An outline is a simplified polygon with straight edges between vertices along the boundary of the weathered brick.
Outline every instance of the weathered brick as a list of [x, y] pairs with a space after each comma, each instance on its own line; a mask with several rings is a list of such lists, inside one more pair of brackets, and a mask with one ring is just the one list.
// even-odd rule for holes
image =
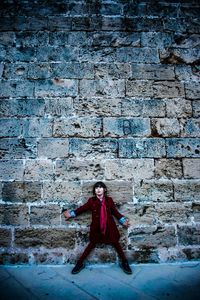
[[187, 65], [176, 65], [175, 67], [175, 71], [176, 77], [178, 80], [188, 82], [188, 81], [193, 82], [198, 82], [199, 80], [198, 73], [195, 73], [195, 68], [192, 67]]
[[192, 204], [182, 203], [177, 203], [171, 202], [173, 203], [168, 203], [156, 204], [156, 211], [158, 215], [158, 220], [165, 224], [168, 223], [186, 223], [191, 221], [192, 212], [191, 205]]
[[113, 118], [109, 117], [111, 118], [104, 118], [103, 121], [103, 126], [104, 136], [116, 137], [131, 136], [131, 137], [138, 136], [149, 136], [150, 134], [150, 120], [145, 118], [141, 119], [137, 118]]
[[28, 211], [28, 207], [25, 205], [13, 205], [1, 204], [0, 207], [0, 223], [3, 225], [28, 225], [29, 219]]
[[11, 63], [9, 62], [4, 64], [3, 77], [4, 79], [11, 80], [11, 79], [14, 80], [18, 79], [19, 80], [25, 80], [27, 77], [29, 65], [28, 63], [24, 62]]
[[158, 52], [156, 48], [134, 48], [122, 47], [116, 50], [116, 60], [119, 62], [123, 62], [142, 63], [150, 64], [153, 63], [159, 63]]
[[155, 32], [142, 32], [141, 35], [141, 46], [144, 47], [148, 47], [146, 46], [153, 48], [157, 47], [160, 49], [165, 48], [171, 46], [172, 40], [172, 36], [170, 33], [164, 32], [157, 32], [153, 31]]
[[39, 264], [43, 264], [47, 265], [51, 264], [55, 265], [59, 265], [63, 263], [63, 253], [58, 251], [54, 251], [54, 252], [47, 253], [46, 251], [45, 253], [35, 252], [33, 253], [34, 263]]
[[72, 115], [73, 111], [73, 99], [70, 97], [60, 97], [62, 98], [45, 99], [45, 106], [44, 110], [46, 115], [49, 116], [68, 116]]
[[116, 64], [105, 63], [101, 63], [99, 64], [95, 64], [94, 68], [95, 72], [95, 79], [108, 78], [117, 79], [121, 79], [130, 78], [131, 74], [131, 68], [130, 64], [126, 63]]
[[56, 137], [100, 137], [102, 134], [102, 122], [101, 118], [97, 118], [79, 117], [80, 118], [75, 117], [71, 117], [69, 118], [63, 119], [58, 119], [54, 121], [53, 136]]
[[179, 98], [177, 99], [167, 99], [165, 100], [166, 104], [166, 111], [167, 117], [171, 118], [178, 117], [176, 118], [184, 117], [188, 117], [192, 116], [192, 108], [191, 101], [187, 100], [186, 100], [183, 98]]
[[121, 180], [133, 180], [135, 181], [143, 179], [148, 179], [153, 178], [154, 174], [154, 163], [153, 159], [112, 159], [110, 160], [106, 160], [105, 163], [105, 178], [108, 180], [116, 179]]
[[41, 79], [47, 79], [51, 77], [50, 66], [49, 68], [49, 63], [30, 63], [28, 68], [27, 77], [32, 80]]
[[198, 225], [178, 225], [177, 232], [180, 246], [181, 245], [186, 245], [184, 246], [191, 245], [199, 245], [200, 239], [200, 226]]
[[184, 91], [183, 84], [177, 81], [172, 81], [174, 82], [168, 81], [155, 81], [155, 82], [144, 80], [127, 80], [126, 85], [126, 94], [127, 96], [140, 97], [146, 97], [167, 98], [173, 98], [180, 97], [184, 96]]
[[123, 97], [125, 94], [125, 83], [123, 79], [115, 80], [107, 80], [103, 79], [95, 80], [86, 80], [84, 79], [80, 81], [80, 95], [83, 97], [94, 97], [92, 96], [101, 97], [109, 96], [116, 97]]
[[166, 140], [166, 147], [167, 157], [199, 157], [200, 151], [200, 142], [198, 138], [172, 138]]
[[119, 142], [119, 157], [122, 158], [146, 158], [144, 157], [151, 158], [157, 158], [165, 156], [165, 143], [164, 139], [158, 138], [147, 138], [143, 139], [133, 138], [131, 139], [120, 139]]
[[[130, 203], [128, 204], [124, 204], [124, 205], [120, 207], [120, 211], [123, 215], [129, 219], [130, 226], [145, 226], [154, 225], [157, 220], [157, 214], [155, 206], [151, 204], [146, 204], [140, 203], [136, 204]], [[133, 217], [134, 215], [134, 219]]]
[[60, 228], [27, 228], [29, 227], [21, 229], [16, 227], [15, 231], [15, 237], [14, 242], [17, 247], [25, 248], [34, 247], [43, 247], [51, 249], [58, 248], [73, 249], [75, 245], [75, 232], [72, 228], [70, 229], [64, 228], [66, 229]]
[[78, 56], [79, 50], [77, 47], [69, 47], [68, 45], [64, 46], [54, 47], [47, 45], [49, 46], [43, 46], [35, 48], [37, 49], [36, 56], [38, 61], [43, 62], [57, 62], [62, 61], [69, 62], [73, 61], [78, 60]]
[[0, 242], [0, 246], [3, 247], [9, 247], [11, 244], [11, 238], [12, 238], [11, 234], [11, 230], [6, 228], [0, 228], [0, 235], [1, 237]]
[[174, 118], [154, 118], [152, 119], [151, 120], [151, 124], [152, 134], [155, 136], [163, 137], [167, 137], [180, 136], [180, 125], [178, 119]]
[[200, 137], [200, 118], [188, 118], [187, 120], [183, 119], [179, 120], [181, 121], [181, 136], [184, 137]]
[[180, 159], [168, 159], [162, 158], [164, 159], [156, 159], [155, 162], [155, 176], [159, 178], [182, 178], [183, 175], [182, 164]]
[[84, 31], [93, 30], [94, 28], [94, 24], [92, 23], [90, 18], [88, 17], [80, 16], [80, 17], [78, 16], [74, 16], [72, 19], [72, 24], [71, 22], [72, 30], [76, 30], [80, 31], [78, 30]]
[[198, 222], [199, 224], [200, 220], [200, 203], [198, 202], [193, 202], [192, 205], [192, 217], [194, 221], [194, 222]]
[[118, 143], [116, 139], [107, 138], [91, 139], [70, 138], [69, 143], [69, 151], [70, 157], [87, 157], [88, 159], [92, 159], [96, 158], [100, 159], [107, 158], [116, 158], [117, 156], [118, 147]]
[[78, 116], [92, 115], [93, 116], [119, 116], [121, 113], [121, 99], [117, 98], [89, 98], [82, 98], [78, 97], [74, 99], [74, 108]]
[[136, 64], [132, 64], [132, 73], [131, 77], [132, 79], [151, 80], [174, 80], [175, 78], [174, 68], [173, 66], [152, 64], [138, 64], [134, 63]]
[[193, 179], [195, 179], [200, 178], [200, 159], [189, 159], [185, 158], [184, 160], [183, 158], [183, 170], [184, 178]]
[[30, 62], [34, 61], [34, 60], [36, 56], [36, 48], [31, 46], [27, 47], [27, 46], [24, 47], [22, 46], [18, 47], [9, 47], [7, 51], [7, 56], [6, 56], [8, 61], [11, 62]]
[[45, 203], [54, 202], [61, 202], [65, 204], [63, 205], [68, 205], [71, 207], [75, 203], [80, 201], [81, 195], [81, 185], [79, 181], [71, 181], [69, 182], [64, 179], [61, 181], [44, 181], [43, 184], [43, 190], [42, 199]]
[[56, 97], [72, 96], [76, 96], [78, 93], [78, 84], [77, 80], [71, 79], [54, 79], [50, 80], [38, 80], [35, 87], [35, 96], [38, 97]]
[[40, 182], [22, 182], [16, 181], [18, 182], [3, 182], [2, 193], [2, 199], [3, 201], [16, 202], [33, 202], [41, 199], [42, 185]]
[[0, 264], [6, 265], [9, 264], [17, 264], [15, 265], [28, 264], [29, 262], [29, 257], [28, 253], [17, 253], [9, 251], [10, 252], [6, 252], [0, 253]]
[[34, 82], [33, 82], [26, 80], [21, 81], [17, 80], [3, 81], [3, 79], [0, 83], [0, 98], [5, 98], [14, 97], [12, 98], [19, 97], [33, 97], [34, 87]]
[[68, 140], [63, 138], [64, 139], [56, 138], [57, 139], [51, 138], [42, 138], [44, 139], [39, 139], [38, 142], [37, 146], [38, 148], [38, 157], [41, 158], [49, 158], [53, 159], [57, 158], [68, 157], [69, 147], [69, 145]]
[[[132, 202], [133, 198], [133, 187], [131, 182], [124, 181], [118, 180], [115, 180], [111, 181], [104, 181], [108, 189], [108, 194], [113, 198], [114, 202], [118, 205], [128, 202]], [[93, 186], [95, 182], [93, 181], [87, 181], [82, 183], [82, 191], [83, 197], [85, 200], [92, 196], [92, 192]]]
[[52, 63], [50, 64], [51, 72], [51, 77], [56, 78], [61, 78], [76, 79], [80, 79], [84, 78], [89, 79], [93, 79], [94, 77], [94, 64], [90, 63], [80, 63], [76, 62], [70, 63], [72, 62], [66, 63], [62, 63], [64, 62], [60, 63]]
[[0, 167], [1, 171], [0, 175], [0, 179], [4, 181], [11, 180], [19, 180], [19, 181], [23, 180], [24, 167], [23, 162], [22, 160], [4, 160], [0, 161]]
[[0, 103], [1, 110], [0, 115], [2, 117], [17, 117], [36, 116], [40, 116], [44, 115], [44, 103], [45, 103], [43, 99], [12, 99], [10, 100], [6, 99], [2, 99]]
[[148, 227], [136, 228], [132, 229], [129, 235], [130, 243], [131, 247], [134, 248], [134, 247], [142, 249], [150, 248], [163, 247], [172, 247], [176, 245], [175, 227], [171, 226], [165, 226], [167, 227], [161, 226], [151, 226], [153, 227]]
[[49, 205], [31, 206], [30, 211], [30, 224], [33, 225], [50, 225], [48, 226], [56, 225], [60, 225], [60, 207], [57, 205], [51, 205], [47, 204]]
[[22, 130], [24, 122], [22, 120], [15, 118], [16, 119], [12, 118], [14, 119], [1, 119], [0, 122], [0, 137], [16, 137], [22, 134]]
[[71, 18], [68, 16], [49, 16], [48, 19], [48, 29], [51, 31], [55, 31], [70, 30], [71, 28]]
[[193, 247], [189, 248], [187, 247], [183, 249], [182, 248], [183, 253], [187, 256], [186, 257], [190, 262], [190, 260], [194, 260], [195, 261], [199, 259], [200, 255], [200, 249], [198, 248], [191, 248]]
[[24, 174], [24, 179], [28, 181], [31, 180], [35, 181], [46, 180], [51, 180], [54, 176], [53, 163], [51, 160], [47, 160], [39, 159], [37, 160], [26, 160]]
[[166, 202], [173, 201], [173, 183], [169, 180], [165, 179], [153, 180], [155, 179], [149, 180], [148, 181], [147, 179], [142, 181], [140, 185], [136, 184], [134, 191], [134, 195], [139, 202], [149, 201], [158, 202]]
[[2, 45], [9, 46], [13, 46], [15, 42], [15, 33], [11, 31], [5, 32], [2, 31], [1, 33], [0, 40], [0, 44]]
[[159, 114], [160, 118], [165, 116], [165, 108], [166, 106], [164, 101], [160, 99], [152, 99], [148, 100], [138, 99], [125, 98], [122, 102], [122, 115], [125, 116], [132, 116], [137, 117], [141, 116], [144, 117], [157, 117]]
[[186, 99], [197, 100], [195, 99], [200, 99], [200, 90], [199, 83], [197, 82], [189, 82], [188, 84], [188, 81], [185, 85], [185, 89]]
[[190, 201], [199, 200], [200, 190], [200, 180], [194, 180], [190, 179], [192, 180], [174, 180], [174, 197], [176, 201]]
[[104, 163], [99, 161], [83, 159], [71, 159], [67, 160], [56, 160], [56, 169], [55, 167], [56, 177], [60, 180], [72, 180], [70, 181], [77, 180], [91, 180], [94, 178], [100, 180], [104, 178]]
[[16, 138], [4, 138], [0, 139], [0, 148], [1, 146], [0, 154], [0, 158], [3, 159], [15, 159], [32, 158], [36, 158], [37, 154], [36, 143], [36, 139], [32, 138], [23, 138], [19, 137], [18, 139]]
[[28, 137], [50, 137], [52, 136], [53, 126], [53, 120], [50, 118], [29, 118], [24, 121], [23, 128], [23, 136]]
[[18, 47], [27, 47], [32, 46], [30, 47], [46, 45], [48, 44], [49, 37], [48, 32], [42, 31], [36, 32], [26, 31], [22, 31], [20, 32], [16, 32], [16, 37], [15, 42]]

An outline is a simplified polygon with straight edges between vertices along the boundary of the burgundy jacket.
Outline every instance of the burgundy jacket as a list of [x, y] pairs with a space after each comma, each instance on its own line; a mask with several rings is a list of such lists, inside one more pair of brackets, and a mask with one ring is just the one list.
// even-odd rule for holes
[[123, 215], [119, 213], [111, 197], [106, 197], [105, 204], [106, 202], [107, 214], [107, 226], [105, 235], [102, 235], [100, 229], [100, 214], [101, 202], [97, 197], [93, 197], [88, 199], [86, 203], [75, 210], [74, 211], [76, 215], [78, 215], [86, 211], [91, 211], [92, 215], [92, 221], [90, 227], [90, 233], [89, 237], [90, 241], [97, 243], [102, 243], [111, 244], [119, 240], [120, 236], [120, 235], [115, 222], [113, 218], [113, 216], [117, 218], [119, 221], [123, 216]]

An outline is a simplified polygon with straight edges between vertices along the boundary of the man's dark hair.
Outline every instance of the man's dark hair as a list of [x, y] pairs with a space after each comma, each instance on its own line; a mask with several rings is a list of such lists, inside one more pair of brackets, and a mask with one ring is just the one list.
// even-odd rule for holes
[[93, 187], [93, 195], [95, 195], [95, 189], [98, 187], [103, 187], [104, 189], [104, 193], [106, 197], [107, 195], [107, 188], [105, 184], [103, 182], [99, 181], [100, 182], [96, 182]]

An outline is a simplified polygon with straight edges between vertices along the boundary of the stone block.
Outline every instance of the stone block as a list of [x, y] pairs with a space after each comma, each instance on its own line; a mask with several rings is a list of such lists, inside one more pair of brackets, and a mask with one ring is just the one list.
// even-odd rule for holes
[[159, 263], [159, 258], [158, 251], [152, 249], [148, 249], [148, 248], [146, 249], [134, 250], [128, 251], [126, 255], [129, 262], [136, 263]]
[[173, 157], [177, 158], [186, 157], [186, 158], [191, 157], [199, 157], [200, 151], [200, 140], [197, 138], [171, 138], [166, 140], [166, 147], [167, 157]]
[[129, 234], [130, 246], [132, 250], [132, 248], [147, 249], [163, 247], [172, 247], [176, 245], [175, 227], [171, 226], [165, 226], [167, 227], [161, 226], [152, 226], [150, 227], [146, 227], [136, 228], [132, 229], [130, 233]]
[[0, 167], [1, 171], [0, 178], [2, 181], [15, 180], [19, 180], [19, 181], [23, 180], [24, 168], [23, 161], [21, 160], [3, 160], [1, 161], [0, 162]]
[[197, 200], [198, 201], [199, 201], [200, 189], [200, 180], [196, 179], [192, 179], [190, 180], [174, 180], [174, 197], [176, 201], [180, 201], [180, 202], [184, 201], [188, 201], [188, 202]]
[[80, 31], [87, 31], [94, 30], [94, 25], [89, 17], [79, 16], [74, 16], [72, 19], [71, 23], [72, 29], [73, 32], [75, 30]]
[[27, 62], [29, 63], [34, 61], [36, 56], [36, 48], [31, 46], [27, 47], [28, 46], [22, 47], [23, 46], [19, 47], [9, 47], [7, 51], [7, 61], [12, 62]]
[[186, 99], [188, 99], [195, 100], [200, 99], [200, 91], [199, 82], [188, 82], [186, 83], [185, 84], [185, 89]]
[[157, 98], [172, 98], [183, 97], [185, 96], [184, 85], [180, 82], [175, 80], [173, 81], [155, 81], [152, 88], [153, 90], [153, 96]]
[[26, 80], [28, 75], [29, 64], [26, 61], [25, 63], [23, 62], [12, 63], [8, 62], [10, 63], [6, 63], [2, 66], [4, 66], [3, 74], [3, 78], [7, 80]]
[[28, 227], [24, 228], [16, 228], [15, 231], [15, 236], [14, 240], [15, 246], [22, 248], [38, 248], [43, 247], [48, 249], [63, 248], [67, 249], [68, 250], [73, 249], [75, 246], [75, 238], [76, 238], [74, 229], [53, 228], [33, 228]]
[[109, 80], [102, 79], [96, 80], [88, 80], [84, 79], [80, 81], [80, 96], [83, 97], [112, 97], [123, 97], [125, 94], [125, 82], [123, 79], [113, 80], [109, 79]]
[[200, 137], [200, 129], [199, 131], [200, 125], [200, 118], [189, 118], [186, 120], [187, 119], [182, 119], [180, 120], [181, 126], [181, 136], [184, 137]]
[[16, 181], [18, 182], [3, 182], [2, 193], [2, 199], [3, 201], [14, 202], [33, 202], [41, 200], [42, 186], [43, 185], [39, 182], [22, 182]]
[[175, 178], [182, 178], [183, 176], [182, 164], [180, 159], [168, 159], [162, 158], [164, 159], [156, 159], [155, 162], [155, 176], [159, 178], [170, 178], [168, 179]]
[[0, 228], [0, 237], [1, 235], [0, 243], [0, 247], [7, 247], [11, 246], [11, 241], [12, 237], [11, 233], [11, 229], [4, 228]]
[[13, 119], [1, 119], [0, 122], [0, 137], [16, 137], [22, 134], [23, 123], [25, 123], [21, 120], [16, 118], [11, 118]]
[[177, 65], [175, 66], [175, 70], [176, 78], [181, 81], [188, 82], [188, 81], [193, 82], [198, 82], [199, 80], [198, 73], [199, 72], [195, 73], [195, 68], [194, 68], [189, 65], [181, 64], [183, 65]]
[[2, 99], [0, 105], [1, 110], [0, 115], [2, 117], [14, 117], [39, 116], [43, 116], [44, 114], [44, 103], [45, 103], [43, 99]]
[[200, 226], [198, 225], [178, 225], [177, 231], [178, 237], [179, 245], [189, 246], [190, 245], [199, 245], [200, 233]]
[[105, 163], [105, 178], [108, 180], [127, 180], [136, 181], [144, 179], [149, 179], [153, 178], [154, 174], [154, 163], [153, 159], [112, 159], [110, 160], [106, 160]]
[[164, 101], [160, 99], [154, 99], [146, 100], [140, 99], [125, 98], [122, 102], [122, 115], [124, 116], [143, 117], [158, 117], [156, 116], [164, 117], [165, 115], [166, 106]]
[[63, 31], [70, 30], [71, 28], [71, 18], [68, 16], [60, 16], [62, 15], [57, 16], [53, 15], [55, 16], [48, 16], [48, 29], [51, 31]]
[[178, 118], [182, 117], [184, 118], [191, 117], [192, 115], [192, 108], [191, 101], [183, 99], [184, 98], [179, 98], [175, 99], [167, 99], [165, 100], [166, 106], [166, 111], [167, 117], [172, 118]]
[[200, 258], [200, 249], [198, 248], [189, 248], [187, 247], [182, 249], [183, 253], [187, 256], [186, 257], [189, 261], [192, 260], [196, 261], [197, 260]]
[[136, 63], [131, 65], [132, 74], [131, 77], [132, 79], [141, 80], [175, 80], [175, 75], [174, 68], [173, 66], [152, 64], [136, 64]]
[[183, 170], [184, 178], [191, 179], [200, 179], [200, 159], [196, 158], [196, 159], [191, 158], [191, 159], [184, 158], [186, 159], [183, 159]]
[[51, 77], [54, 78], [59, 78], [78, 79], [83, 79], [81, 78], [89, 79], [93, 79], [94, 77], [94, 64], [90, 63], [80, 63], [76, 62], [70, 63], [72, 62], [66, 63], [62, 63], [64, 62], [60, 63], [51, 63], [50, 65], [51, 71]]
[[123, 79], [130, 78], [131, 76], [131, 67], [129, 63], [119, 63], [115, 64], [107, 63], [98, 63], [100, 64], [95, 64], [94, 68], [95, 72], [95, 79], [109, 78], [114, 79]]
[[16, 32], [16, 38], [15, 40], [16, 46], [21, 47], [32, 47], [43, 46], [48, 45], [49, 36], [48, 32], [42, 31], [37, 32], [27, 31], [23, 31], [19, 32]]
[[81, 159], [70, 159], [66, 160], [56, 160], [56, 165], [55, 170], [56, 174], [56, 178], [60, 180], [78, 181], [85, 180], [93, 180], [91, 179], [95, 178], [98, 180], [102, 180], [104, 177], [104, 162], [99, 161], [95, 160]]
[[117, 64], [116, 57], [116, 49], [113, 47], [81, 47], [79, 51], [79, 60], [83, 62], [88, 62], [92, 63], [96, 62], [101, 63], [107, 63], [112, 64], [110, 63], [116, 62]]
[[43, 62], [45, 63], [30, 63], [28, 67], [27, 78], [32, 79], [30, 80], [47, 79], [51, 77], [51, 75], [49, 63]]
[[200, 117], [200, 101], [196, 100], [194, 100], [193, 102], [192, 100], [192, 105], [193, 117]]
[[45, 115], [50, 116], [65, 116], [65, 117], [69, 116], [73, 114], [73, 99], [70, 97], [60, 97], [62, 98], [45, 99], [45, 105], [44, 112], [45, 110]]
[[144, 139], [135, 138], [129, 139], [131, 138], [127, 139], [120, 139], [119, 142], [119, 158], [157, 158], [164, 157], [165, 155], [165, 143], [164, 139], [160, 138], [142, 138]]
[[59, 203], [63, 203], [64, 207], [68, 205], [70, 209], [75, 203], [80, 201], [81, 195], [81, 186], [80, 182], [76, 181], [70, 181], [70, 182], [63, 179], [62, 181], [45, 181], [43, 184], [43, 189], [42, 200], [46, 203], [54, 202]]
[[23, 136], [28, 137], [50, 137], [52, 136], [53, 126], [53, 120], [50, 118], [29, 118], [24, 121], [23, 128]]
[[60, 225], [60, 207], [57, 205], [49, 205], [49, 204], [47, 205], [31, 206], [30, 209], [30, 224], [33, 225], [47, 225], [49, 226]]
[[149, 136], [150, 134], [150, 119], [144, 118], [143, 119], [139, 118], [114, 118], [108, 117], [110, 118], [104, 118], [103, 121], [103, 130], [104, 136], [117, 137], [121, 137], [128, 136], [132, 137], [143, 136]]
[[162, 49], [171, 46], [172, 42], [172, 38], [173, 38], [171, 34], [167, 32], [142, 32], [141, 35], [141, 46], [144, 47], [148, 47], [153, 48], [158, 47], [158, 49]]
[[123, 62], [140, 63], [151, 64], [151, 63], [155, 64], [159, 63], [159, 61], [158, 52], [156, 48], [146, 48], [148, 47], [140, 48], [134, 48], [126, 47], [122, 47], [116, 50], [116, 60], [119, 62]]
[[63, 262], [63, 253], [58, 251], [55, 251], [51, 252], [34, 252], [33, 255], [34, 262], [35, 264], [54, 265], [61, 265]]
[[[114, 180], [112, 181], [104, 181], [108, 189], [108, 195], [112, 197], [114, 202], [119, 206], [120, 205], [127, 202], [132, 202], [133, 198], [133, 186], [131, 182], [124, 181], [118, 180], [120, 181]], [[93, 186], [95, 183], [95, 181], [86, 181], [82, 183], [82, 195], [84, 199], [87, 199], [92, 196], [92, 192]]]
[[1, 204], [0, 207], [0, 223], [3, 225], [28, 225], [29, 221], [28, 208], [26, 205], [13, 205]]
[[53, 162], [50, 160], [44, 159], [46, 160], [40, 159], [36, 160], [26, 160], [24, 174], [24, 180], [31, 181], [35, 181], [52, 180], [54, 176]]
[[156, 180], [152, 179], [153, 180], [147, 180], [147, 179], [141, 181], [140, 185], [135, 185], [134, 194], [135, 198], [140, 202], [144, 202], [148, 201], [153, 202], [168, 202], [173, 201], [173, 184], [171, 180], [163, 179]]
[[36, 158], [37, 154], [36, 139], [28, 138], [3, 138], [1, 139], [0, 140], [0, 148], [1, 146], [0, 154], [0, 158], [3, 159], [15, 159], [32, 158]]
[[108, 138], [89, 139], [71, 138], [69, 140], [69, 151], [70, 157], [78, 157], [82, 158], [84, 157], [88, 159], [92, 159], [99, 158], [97, 159], [115, 158], [117, 157], [118, 147], [118, 143], [116, 139]]
[[0, 43], [2, 45], [9, 46], [13, 46], [15, 42], [15, 33], [11, 31], [5, 32], [7, 31], [3, 32], [3, 31], [1, 32]]
[[[79, 56], [79, 51], [78, 47], [69, 47], [68, 45], [64, 46], [53, 47], [48, 45], [49, 46], [45, 46], [37, 47], [37, 50], [36, 55], [37, 61], [44, 62], [58, 62], [62, 61], [65, 62], [69, 62], [78, 60]], [[68, 78], [66, 77], [61, 77], [64, 78]]]
[[119, 116], [121, 113], [121, 99], [117, 98], [98, 98], [94, 97], [90, 98], [82, 98], [78, 97], [74, 99], [74, 107], [75, 111], [78, 116], [88, 116], [88, 114], [91, 116]]
[[58, 119], [54, 121], [53, 136], [56, 137], [89, 137], [87, 138], [94, 137], [100, 137], [102, 134], [102, 119], [100, 118], [93, 117], [93, 118], [83, 117], [79, 117], [79, 118], [75, 117], [71, 117], [69, 118], [62, 119]]
[[51, 138], [41, 138], [43, 139], [39, 139], [37, 144], [38, 152], [38, 157], [41, 158], [48, 158], [52, 159], [59, 158], [68, 157], [69, 144], [67, 139], [63, 138], [64, 139], [56, 138], [57, 139]]
[[77, 96], [78, 94], [78, 81], [74, 79], [66, 79], [54, 78], [56, 79], [48, 80], [38, 80], [35, 86], [35, 96], [38, 97], [60, 97], [73, 96]]
[[[88, 35], [88, 33], [84, 31], [69, 31], [68, 34], [68, 45], [75, 46], [80, 45], [84, 46], [88, 46], [89, 42]], [[58, 41], [58, 39], [55, 40]], [[63, 42], [63, 39], [62, 40]]]
[[170, 203], [165, 203], [159, 204], [161, 203], [156, 204], [156, 210], [158, 218], [158, 222], [167, 223], [187, 223], [191, 221], [192, 212], [191, 205], [190, 203], [178, 203], [172, 202]]
[[152, 136], [165, 137], [176, 137], [180, 136], [180, 127], [179, 120], [175, 118], [152, 118], [151, 121]]

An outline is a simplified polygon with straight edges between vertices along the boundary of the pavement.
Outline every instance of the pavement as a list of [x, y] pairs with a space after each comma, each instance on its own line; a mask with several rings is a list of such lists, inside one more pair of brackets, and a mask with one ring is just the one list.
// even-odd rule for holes
[[15, 266], [9, 265], [0, 266], [0, 298], [3, 300], [33, 300], [37, 299], [52, 300], [69, 300], [73, 299], [78, 300], [100, 299], [105, 300], [109, 299], [122, 300], [136, 300], [140, 299], [144, 300], [161, 299], [193, 300], [200, 299], [200, 261], [193, 261], [193, 262], [162, 264], [131, 264], [133, 275], [126, 275], [117, 264], [93, 265], [88, 265], [78, 274], [72, 276], [71, 271], [73, 265], [19, 265]]

